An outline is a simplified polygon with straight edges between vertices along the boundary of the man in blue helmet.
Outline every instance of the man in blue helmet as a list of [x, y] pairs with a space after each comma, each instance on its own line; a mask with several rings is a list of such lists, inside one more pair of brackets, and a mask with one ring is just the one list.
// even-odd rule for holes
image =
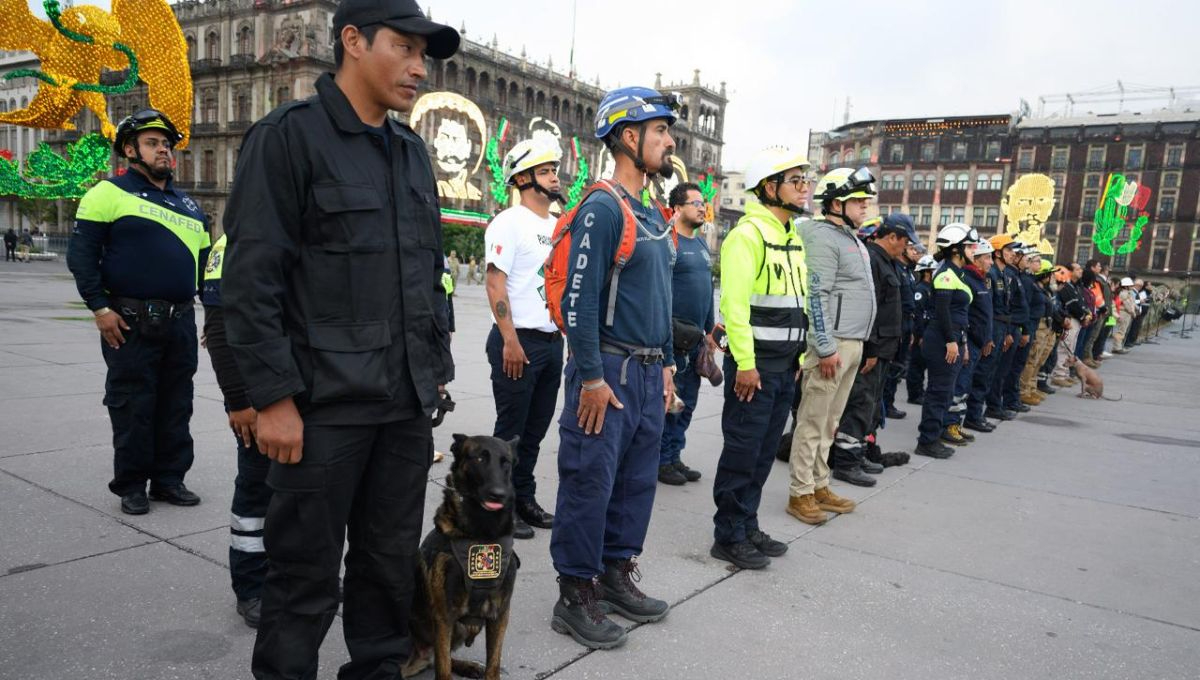
[[[595, 650], [623, 645], [625, 630], [604, 615], [609, 610], [641, 623], [661, 620], [668, 612], [668, 603], [645, 595], [634, 583], [640, 576], [636, 559], [642, 551], [655, 495], [661, 435], [667, 406], [672, 402], [674, 364], [671, 321], [673, 242], [663, 214], [649, 199], [648, 187], [652, 175], [670, 176], [674, 143], [668, 128], [675, 122], [679, 96], [666, 97], [650, 88], [632, 87], [610, 91], [599, 104], [594, 134], [606, 144], [616, 161], [612, 191], [593, 191], [580, 207], [571, 225], [570, 265], [561, 306], [571, 355], [565, 368], [563, 412], [560, 419], [559, 486], [550, 550], [561, 592], [553, 611], [552, 628]], [[630, 213], [638, 229], [635, 250], [617, 277], [611, 266]]]

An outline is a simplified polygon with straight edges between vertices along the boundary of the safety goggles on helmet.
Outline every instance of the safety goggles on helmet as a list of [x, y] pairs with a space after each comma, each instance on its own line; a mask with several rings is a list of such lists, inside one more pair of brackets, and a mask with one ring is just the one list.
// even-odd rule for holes
[[977, 230], [962, 223], [952, 223], [942, 227], [938, 234], [936, 240], [936, 245], [939, 250], [945, 249], [959, 245], [974, 245], [979, 243], [979, 236]]
[[914, 269], [918, 273], [925, 271], [931, 271], [937, 268], [937, 261], [930, 255], [923, 255], [918, 261]]
[[683, 95], [677, 92], [663, 94], [651, 88], [639, 87], [627, 87], [614, 90], [604, 96], [596, 113], [594, 134], [597, 139], [602, 139], [609, 135], [618, 125], [625, 123], [642, 123], [653, 119], [664, 118], [673, 125], [678, 118], [683, 104]]
[[820, 180], [818, 190], [814, 198], [823, 202], [830, 202], [834, 200], [846, 200], [856, 198], [871, 198], [877, 194], [874, 183], [875, 179], [867, 167], [860, 167], [859, 169], [839, 168], [829, 172]]
[[125, 117], [118, 124], [113, 144], [114, 151], [119, 154], [123, 154], [123, 147], [134, 134], [147, 130], [156, 129], [162, 130], [168, 139], [169, 143], [173, 146], [183, 139], [182, 135], [166, 115], [155, 109], [146, 109]]

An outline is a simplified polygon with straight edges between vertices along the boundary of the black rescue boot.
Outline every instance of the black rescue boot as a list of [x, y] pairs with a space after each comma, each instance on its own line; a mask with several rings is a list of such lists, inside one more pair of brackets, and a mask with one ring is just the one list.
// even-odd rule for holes
[[919, 443], [915, 450], [915, 454], [940, 459], [948, 459], [953, 455], [954, 451], [952, 448], [936, 440], [927, 444]]
[[595, 581], [561, 575], [558, 577], [560, 588], [560, 596], [554, 607], [551, 628], [556, 632], [569, 635], [582, 645], [591, 649], [610, 649], [622, 645], [626, 640], [626, 633], [622, 627], [607, 618], [601, 609], [598, 599], [598, 586]]
[[646, 623], [659, 621], [669, 613], [669, 604], [665, 601], [650, 597], [643, 593], [635, 583], [642, 578], [635, 559], [605, 562], [605, 573], [599, 578], [600, 604], [633, 621]]

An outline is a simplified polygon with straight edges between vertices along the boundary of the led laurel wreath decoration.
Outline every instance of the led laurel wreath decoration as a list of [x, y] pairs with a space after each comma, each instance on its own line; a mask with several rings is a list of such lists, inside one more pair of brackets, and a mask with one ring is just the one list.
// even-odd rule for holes
[[32, 199], [81, 198], [96, 180], [97, 174], [107, 170], [111, 151], [109, 143], [103, 136], [93, 133], [67, 145], [65, 157], [54, 153], [46, 143], [42, 142], [27, 158], [23, 173], [18, 162], [11, 158], [12, 154], [0, 154], [0, 195], [12, 195]]
[[504, 178], [504, 171], [502, 162], [499, 152], [499, 145], [505, 140], [509, 127], [507, 118], [501, 117], [496, 134], [489, 139], [485, 150], [485, 154], [492, 176], [489, 186], [493, 197], [497, 204], [498, 210], [503, 210], [508, 202], [509, 191], [508, 186]]
[[572, 137], [572, 151], [576, 159], [576, 173], [574, 181], [567, 190], [567, 204], [564, 209], [569, 210], [575, 206], [580, 200], [583, 191], [587, 184], [589, 177], [589, 167], [582, 151], [580, 142], [578, 137]]

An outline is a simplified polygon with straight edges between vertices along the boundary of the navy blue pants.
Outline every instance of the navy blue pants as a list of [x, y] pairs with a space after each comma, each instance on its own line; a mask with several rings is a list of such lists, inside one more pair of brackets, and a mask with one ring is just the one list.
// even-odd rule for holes
[[944, 427], [955, 423], [961, 425], [967, 412], [967, 404], [973, 383], [973, 378], [976, 368], [980, 363], [982, 350], [979, 346], [968, 342], [969, 358], [961, 362], [962, 366], [956, 379], [952, 400], [943, 422]]
[[[922, 348], [910, 346], [908, 354], [908, 363], [906, 371], [906, 384], [908, 399], [913, 400], [921, 398], [924, 393], [926, 362]], [[914, 342], [918, 339], [914, 337]]]
[[960, 345], [959, 359], [953, 364], [947, 363], [945, 358], [946, 344], [940, 334], [929, 328], [922, 342], [922, 352], [927, 365], [928, 381], [923, 401], [918, 440], [918, 444], [928, 444], [938, 441], [943, 430], [945, 418], [952, 401], [955, 384], [963, 364], [963, 350], [966, 345]]
[[1013, 342], [1007, 351], [1001, 351], [1003, 347], [1003, 334], [992, 353], [998, 354], [995, 366], [989, 380], [986, 397], [987, 407], [991, 409], [1004, 410], [1003, 390], [1006, 377], [1011, 371], [1019, 344], [1019, 328], [1012, 325], [1005, 325], [1006, 331], [1013, 336]]
[[258, 450], [254, 442], [248, 447], [243, 445], [240, 438], [235, 435], [238, 467], [231, 509], [229, 558], [232, 587], [238, 600], [247, 600], [261, 597], [266, 577], [268, 565], [264, 544], [264, 524], [272, 492], [266, 481], [271, 461]]
[[763, 388], [748, 402], [739, 401], [734, 391], [736, 364], [727, 353], [724, 363], [725, 374], [722, 431], [724, 442], [714, 482], [713, 494], [716, 507], [714, 518], [714, 539], [722, 544], [746, 541], [748, 532], [759, 528], [757, 515], [763, 488], [773, 465], [781, 436], [788, 419], [796, 387], [795, 371], [772, 372], [760, 370], [759, 375]]
[[125, 318], [131, 329], [123, 332], [127, 341], [116, 350], [102, 342], [102, 353], [108, 369], [103, 403], [108, 409], [113, 431], [114, 476], [108, 487], [115, 495], [123, 496], [138, 490], [145, 491], [147, 480], [156, 488], [181, 485], [193, 462], [194, 450], [189, 425], [193, 409], [193, 377], [197, 368], [198, 341], [193, 308], [187, 305], [180, 317], [169, 321], [162, 337], [152, 339], [143, 336], [135, 319]]
[[666, 413], [664, 422], [659, 464], [666, 465], [677, 463], [686, 444], [686, 431], [689, 426], [698, 401], [701, 377], [695, 370], [695, 364], [701, 348], [699, 344], [693, 351], [687, 354], [675, 353], [677, 372], [674, 379], [676, 394], [684, 403], [684, 410], [678, 414]]
[[1007, 325], [998, 322], [993, 325], [993, 340], [994, 346], [992, 352], [986, 357], [981, 356], [972, 373], [971, 387], [968, 395], [965, 420], [975, 422], [982, 422], [984, 418], [984, 412], [987, 406], [987, 395], [999, 361], [1000, 349], [1007, 331]]
[[589, 579], [604, 573], [604, 562], [627, 559], [642, 553], [657, 485], [657, 469], [665, 411], [663, 397], [663, 368], [660, 363], [645, 365], [633, 358], [627, 363], [626, 384], [621, 384], [623, 356], [601, 354], [605, 379], [624, 409], [609, 408], [600, 434], [584, 434], [577, 417], [582, 380], [572, 359], [567, 360], [564, 383], [564, 408], [560, 418], [559, 485], [550, 551], [555, 570], [561, 575]]
[[[1029, 332], [1030, 341], [1023, 347], [1017, 347], [1011, 367], [1008, 373], [1004, 378], [1003, 393], [1003, 399], [1004, 407], [1009, 410], [1016, 410], [1016, 406], [1020, 404], [1021, 392], [1020, 379], [1032, 349], [1036, 341], [1037, 331], [1036, 327]], [[1019, 336], [1017, 336], [1015, 344], [1019, 344]]]
[[521, 501], [534, 501], [536, 493], [536, 481], [534, 471], [539, 455], [540, 446], [551, 423], [556, 406], [563, 365], [563, 340], [560, 332], [546, 333], [534, 330], [518, 329], [517, 334], [529, 362], [520, 379], [514, 380], [505, 375], [503, 369], [503, 338], [494, 324], [486, 342], [486, 351], [491, 368], [491, 383], [497, 414], [493, 435], [506, 441], [518, 436], [517, 460], [512, 474], [517, 499]]

